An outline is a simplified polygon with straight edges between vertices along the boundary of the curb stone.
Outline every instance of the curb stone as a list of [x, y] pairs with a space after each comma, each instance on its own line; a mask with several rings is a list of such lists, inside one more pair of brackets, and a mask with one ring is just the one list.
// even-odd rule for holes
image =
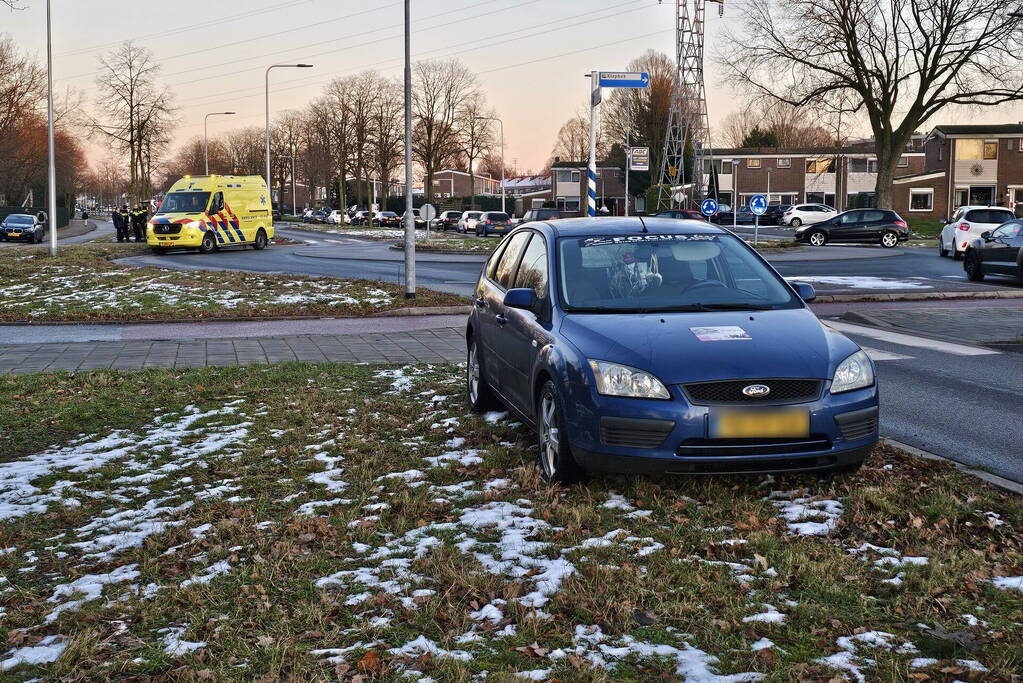
[[31, 326], [122, 325], [221, 323], [268, 322], [310, 320], [350, 320], [362, 318], [396, 317], [469, 314], [470, 306], [439, 306], [437, 307], [410, 307], [386, 310], [362, 316], [328, 316], [322, 315], [249, 317], [201, 318], [184, 318], [129, 320], [43, 320], [0, 321], [0, 327], [16, 326], [21, 327]]
[[1004, 491], [1017, 495], [1023, 495], [1023, 484], [1018, 483], [982, 470], [971, 467], [950, 459], [883, 436], [881, 440], [891, 446], [919, 458], [950, 463], [959, 471], [982, 480]]
[[934, 300], [967, 299], [1016, 299], [1023, 298], [1023, 290], [997, 290], [993, 291], [937, 292], [894, 293], [884, 294], [847, 294], [819, 295], [809, 303], [881, 302], [888, 301], [911, 301]]

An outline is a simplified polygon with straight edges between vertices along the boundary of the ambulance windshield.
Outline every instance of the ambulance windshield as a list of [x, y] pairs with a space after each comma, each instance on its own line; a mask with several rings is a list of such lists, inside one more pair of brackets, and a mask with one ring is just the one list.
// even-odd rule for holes
[[210, 192], [174, 192], [167, 195], [160, 207], [158, 213], [200, 213], [204, 211], [209, 201], [210, 196]]

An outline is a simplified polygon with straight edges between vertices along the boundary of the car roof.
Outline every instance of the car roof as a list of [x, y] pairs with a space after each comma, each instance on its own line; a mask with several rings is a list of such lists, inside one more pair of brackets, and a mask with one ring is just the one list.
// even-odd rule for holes
[[997, 206], [989, 205], [965, 205], [957, 208], [957, 210], [962, 210], [966, 211], [979, 209], [983, 209], [1000, 210], [1012, 213], [1012, 210], [1006, 207]]
[[729, 231], [701, 220], [650, 217], [589, 217], [558, 219], [545, 222], [552, 230], [556, 236], [600, 236], [631, 235], [644, 232], [644, 224], [649, 234], [675, 234], [683, 230], [687, 233], [704, 234], [730, 234]]

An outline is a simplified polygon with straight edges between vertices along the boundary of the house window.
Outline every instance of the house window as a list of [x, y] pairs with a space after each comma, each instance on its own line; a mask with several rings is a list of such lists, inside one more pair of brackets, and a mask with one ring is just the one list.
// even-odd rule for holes
[[988, 142], [978, 139], [958, 139], [955, 144], [955, 159], [958, 161], [967, 161], [992, 160], [997, 158], [997, 142]]
[[1023, 152], [1023, 138], [1018, 139], [1019, 151]]
[[761, 168], [761, 159], [747, 159], [747, 167], [750, 168], [757, 168], [757, 169]]
[[910, 164], [908, 158], [904, 156], [900, 156], [897, 165], [899, 167], [906, 167]]
[[834, 173], [835, 171], [834, 158], [826, 158], [824, 159], [808, 159], [806, 162], [806, 174], [815, 174]]
[[787, 158], [777, 158], [777, 168], [790, 168], [791, 164], [791, 159]]
[[864, 158], [850, 158], [848, 162], [849, 164], [849, 172], [856, 173], [864, 173], [868, 172], [868, 160]]
[[997, 142], [985, 142], [983, 149], [983, 160], [992, 160], [997, 159]]
[[921, 188], [919, 189], [910, 189], [909, 206], [909, 211], [931, 211], [933, 208], [933, 198], [934, 190], [930, 188]]

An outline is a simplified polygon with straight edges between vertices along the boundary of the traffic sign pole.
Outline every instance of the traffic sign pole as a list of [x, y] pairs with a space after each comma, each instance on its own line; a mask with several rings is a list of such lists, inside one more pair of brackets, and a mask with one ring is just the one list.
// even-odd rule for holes
[[758, 245], [759, 225], [759, 217], [765, 213], [768, 206], [768, 200], [762, 193], [752, 196], [749, 203], [750, 209], [754, 216], [754, 245]]
[[596, 216], [596, 115], [601, 97], [600, 73], [594, 70], [591, 74], [591, 105], [589, 151], [589, 161], [587, 171], [587, 215], [591, 217]]

